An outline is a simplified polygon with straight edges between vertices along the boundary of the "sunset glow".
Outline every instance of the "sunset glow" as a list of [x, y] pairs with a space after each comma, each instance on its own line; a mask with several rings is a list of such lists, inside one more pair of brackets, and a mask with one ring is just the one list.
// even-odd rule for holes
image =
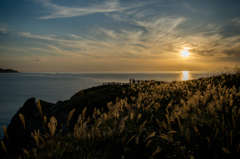
[[184, 70], [195, 71], [215, 70], [222, 66], [240, 66], [240, 14], [239, 10], [240, 4], [240, 0], [232, 0], [231, 3], [226, 1], [218, 1], [218, 3], [206, 0], [198, 1], [185, 0], [181, 1], [174, 1], [114, 0], [92, 0], [84, 1], [74, 0], [70, 1], [62, 0], [19, 0], [14, 2], [7, 0], [0, 1], [0, 68], [10, 68], [24, 72], [42, 72], [81, 71], [85, 72], [104, 71], [180, 71]]
[[183, 57], [187, 57], [191, 54], [186, 50], [182, 50], [181, 52], [181, 56]]
[[189, 80], [189, 71], [182, 71], [182, 80], [185, 81], [185, 80]]

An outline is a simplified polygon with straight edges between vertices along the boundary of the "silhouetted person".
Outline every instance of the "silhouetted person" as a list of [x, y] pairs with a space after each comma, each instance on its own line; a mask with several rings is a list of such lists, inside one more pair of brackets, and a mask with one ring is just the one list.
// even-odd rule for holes
[[130, 83], [131, 85], [132, 78], [130, 78]]
[[135, 84], [135, 80], [134, 79], [132, 80], [133, 84]]

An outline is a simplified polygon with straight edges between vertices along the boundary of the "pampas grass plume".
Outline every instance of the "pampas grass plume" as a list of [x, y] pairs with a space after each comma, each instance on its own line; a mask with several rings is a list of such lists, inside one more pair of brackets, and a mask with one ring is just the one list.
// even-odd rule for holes
[[69, 115], [68, 113], [67, 126], [69, 125], [69, 122], [72, 116], [75, 111], [75, 109], [71, 110], [73, 111], [70, 111]]
[[7, 150], [3, 141], [1, 139], [1, 147], [6, 153], [8, 156]]
[[3, 130], [4, 134], [8, 140], [8, 142], [10, 142], [9, 139], [7, 131], [5, 126], [3, 126]]
[[145, 140], [145, 141], [149, 139], [150, 138], [155, 136], [156, 132], [152, 132]]
[[22, 122], [24, 129], [26, 130], [25, 122], [25, 118], [23, 114], [19, 113], [19, 117]]
[[22, 147], [24, 154], [25, 154], [29, 157], [30, 157], [28, 151], [23, 148]]
[[55, 117], [53, 116], [50, 118], [50, 122], [48, 124], [49, 129], [52, 137], [53, 137], [56, 129], [57, 123], [57, 121]]
[[36, 104], [39, 111], [41, 115], [41, 118], [43, 116], [41, 107], [40, 100], [38, 99]]

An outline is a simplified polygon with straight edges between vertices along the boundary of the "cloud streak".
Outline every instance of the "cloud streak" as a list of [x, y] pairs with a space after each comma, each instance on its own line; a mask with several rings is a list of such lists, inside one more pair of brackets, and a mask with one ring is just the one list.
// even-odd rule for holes
[[[137, 26], [142, 27], [145, 32], [141, 32], [138, 36], [136, 33], [138, 31], [133, 31], [127, 35], [137, 36], [134, 40], [130, 40], [126, 42], [136, 46], [141, 46], [142, 48], [146, 48], [145, 52], [152, 54], [163, 55], [167, 57], [177, 58], [180, 51], [185, 47], [189, 48], [192, 54], [192, 58], [198, 58], [211, 57], [211, 59], [215, 59], [227, 57], [231, 58], [238, 57], [240, 50], [240, 36], [236, 35], [228, 37], [223, 37], [225, 36], [218, 33], [221, 31], [221, 26], [213, 23], [206, 24], [202, 23], [195, 25], [191, 29], [196, 31], [190, 34], [188, 33], [187, 29], [181, 29], [180, 25], [185, 24], [191, 23], [191, 19], [179, 16], [157, 16], [149, 17], [148, 14], [140, 18], [131, 18], [136, 16], [131, 14], [141, 14], [141, 12], [128, 12], [124, 13], [109, 13], [105, 15], [111, 17], [117, 21], [125, 21]], [[239, 22], [237, 18], [233, 22]], [[115, 37], [122, 37], [119, 35], [115, 35]], [[111, 35], [113, 34], [111, 31]]]
[[[52, 41], [51, 45], [46, 42], [43, 44], [50, 49], [48, 52], [61, 56], [102, 58], [107, 59], [123, 59], [127, 60], [134, 59], [179, 59], [179, 55], [181, 50], [186, 47], [189, 48], [189, 52], [191, 53], [192, 59], [203, 59], [207, 57], [210, 59], [217, 59], [226, 58], [230, 59], [238, 56], [240, 41], [240, 36], [237, 35], [229, 37], [225, 37], [217, 32], [221, 29], [214, 24], [202, 25], [196, 24], [196, 28], [201, 27], [202, 32], [193, 33], [189, 35], [186, 31], [178, 27], [184, 23], [188, 23], [189, 19], [183, 17], [173, 16], [169, 17], [165, 16], [146, 18], [147, 14], [138, 18], [134, 18], [141, 13], [134, 9], [130, 14], [130, 12], [115, 14], [117, 13], [109, 13], [106, 15], [118, 21], [126, 21], [141, 28], [137, 29], [125, 29], [115, 30], [99, 27], [93, 28], [89, 37], [91, 38], [85, 38], [79, 35], [69, 34], [68, 35], [71, 40], [68, 40], [51, 35], [34, 35], [28, 32], [21, 32], [16, 34], [19, 36], [43, 40]], [[100, 40], [95, 36], [101, 36]]]
[[8, 33], [9, 29], [7, 28], [9, 28], [8, 24], [2, 23], [0, 23], [0, 33]]
[[[81, 34], [67, 33], [62, 37], [54, 35], [47, 35], [33, 34], [29, 32], [15, 32], [1, 31], [20, 37], [31, 38], [35, 45], [26, 47], [20, 49], [25, 49], [31, 52], [35, 52], [39, 53], [37, 59], [44, 59], [51, 57], [62, 59], [66, 58], [74, 60], [79, 59], [84, 59], [109, 62], [114, 61], [122, 61], [130, 63], [136, 61], [159, 61], [163, 62], [172, 60], [181, 61], [180, 51], [185, 48], [189, 49], [191, 61], [204, 60], [220, 60], [224, 59], [228, 61], [234, 60], [239, 62], [240, 42], [240, 35], [235, 35], [226, 37], [220, 33], [222, 26], [215, 23], [200, 22], [196, 23], [192, 23], [192, 19], [188, 17], [175, 15], [158, 15], [154, 14], [154, 10], [137, 8], [139, 5], [124, 7], [117, 1], [105, 1], [101, 3], [93, 5], [83, 8], [63, 7], [53, 4], [46, 0], [42, 0], [41, 3], [49, 9], [53, 9], [53, 13], [41, 18], [44, 19], [59, 18], [85, 15], [95, 13], [104, 13], [105, 16], [112, 18], [112, 21], [127, 24], [132, 27], [122, 27], [116, 28], [112, 27], [96, 26], [89, 28], [85, 34]], [[238, 23], [240, 19], [235, 19], [230, 22]]]
[[55, 4], [51, 3], [47, 0], [36, 0], [36, 2], [40, 3], [48, 9], [51, 13], [51, 14], [44, 16], [38, 18], [40, 19], [44, 19], [63, 18], [72, 17], [88, 15], [88, 14], [101, 13], [116, 12], [123, 11], [129, 9], [140, 7], [144, 5], [151, 3], [149, 2], [141, 2], [135, 3], [121, 4], [119, 0], [107, 0], [97, 4], [92, 4], [86, 7], [80, 7], [82, 6], [76, 7], [68, 7], [62, 6]]
[[238, 18], [236, 18], [231, 21], [233, 22], [237, 25], [240, 26], [240, 17]]

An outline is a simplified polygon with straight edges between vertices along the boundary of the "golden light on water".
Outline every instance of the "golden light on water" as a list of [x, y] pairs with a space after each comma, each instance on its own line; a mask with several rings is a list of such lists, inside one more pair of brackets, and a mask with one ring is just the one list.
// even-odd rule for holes
[[187, 57], [191, 54], [187, 51], [186, 47], [184, 51], [183, 49], [181, 52], [181, 56], [183, 57]]
[[182, 80], [189, 80], [189, 71], [182, 71]]

